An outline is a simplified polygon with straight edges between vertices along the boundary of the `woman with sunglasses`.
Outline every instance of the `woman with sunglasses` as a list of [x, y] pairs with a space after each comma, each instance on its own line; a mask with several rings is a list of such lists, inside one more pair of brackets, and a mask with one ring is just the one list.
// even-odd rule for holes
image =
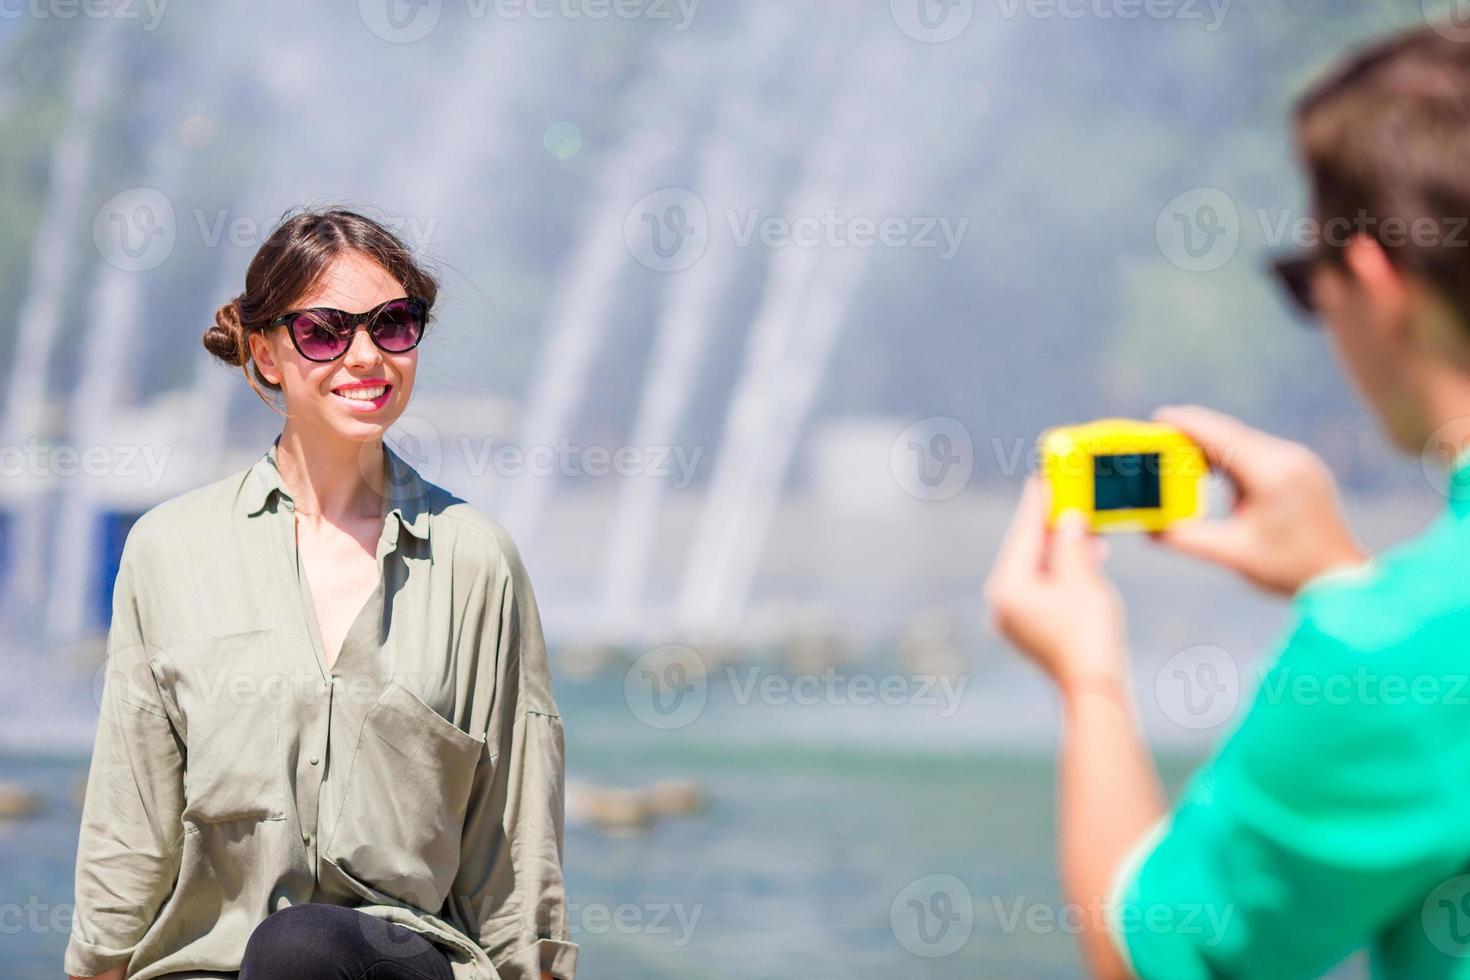
[[383, 441], [410, 401], [423, 337], [438, 284], [392, 232], [363, 215], [335, 209], [297, 213], [270, 235], [247, 269], [244, 292], [221, 308], [203, 343], [212, 354], [241, 369], [258, 396], [283, 402], [283, 430], [254, 466], [150, 509], [127, 537], [115, 589], [101, 715], [85, 798], [76, 870], [76, 907], [64, 968], [75, 977], [404, 978], [448, 980], [573, 977], [578, 946], [568, 941], [561, 867], [564, 735], [549, 676], [535, 598], [516, 549], [503, 530], [470, 505], [424, 479]]

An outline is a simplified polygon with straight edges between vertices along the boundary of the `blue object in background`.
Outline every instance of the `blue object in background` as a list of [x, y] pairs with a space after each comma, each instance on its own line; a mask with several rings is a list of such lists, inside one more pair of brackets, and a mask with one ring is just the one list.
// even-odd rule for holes
[[[131, 528], [141, 516], [141, 512], [125, 511], [103, 511], [99, 516], [100, 528], [93, 601], [95, 623], [104, 630], [110, 626], [113, 587], [120, 567], [120, 561], [124, 543]], [[0, 529], [0, 545], [4, 542], [4, 531]]]
[[0, 591], [4, 590], [11, 568], [11, 535], [12, 517], [11, 512], [0, 510]]

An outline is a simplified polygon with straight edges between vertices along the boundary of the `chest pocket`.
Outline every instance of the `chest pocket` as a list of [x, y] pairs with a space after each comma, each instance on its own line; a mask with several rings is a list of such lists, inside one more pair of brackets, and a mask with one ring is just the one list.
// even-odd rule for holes
[[276, 634], [272, 628], [227, 634], [169, 645], [162, 658], [172, 676], [172, 689], [184, 723], [185, 752], [185, 822], [210, 823], [238, 820], [276, 820], [285, 818], [285, 785], [280, 724], [282, 698], [288, 686], [280, 667]]
[[484, 739], [464, 732], [396, 680], [389, 680], [383, 693], [368, 712], [353, 755], [336, 820], [321, 854], [353, 877], [393, 897], [430, 912], [441, 907], [448, 894], [459, 865], [461, 836], [475, 771], [487, 744]]

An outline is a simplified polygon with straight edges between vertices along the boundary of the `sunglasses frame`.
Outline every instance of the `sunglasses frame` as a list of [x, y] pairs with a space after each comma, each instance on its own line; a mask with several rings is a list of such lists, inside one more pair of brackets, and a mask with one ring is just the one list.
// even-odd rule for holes
[[1317, 266], [1327, 258], [1320, 251], [1310, 250], [1275, 256], [1268, 260], [1268, 265], [1278, 284], [1289, 299], [1293, 310], [1306, 325], [1313, 326], [1318, 312], [1313, 292], [1311, 278]]
[[[424, 298], [411, 296], [401, 296], [386, 301], [364, 312], [355, 314], [335, 308], [315, 307], [288, 311], [271, 320], [268, 327], [285, 326], [293, 346], [302, 357], [315, 363], [329, 363], [343, 357], [351, 347], [357, 329], [367, 323], [369, 338], [378, 349], [389, 354], [402, 354], [413, 350], [421, 341], [426, 331], [430, 305]], [[334, 314], [346, 320], [349, 325], [347, 343], [339, 353], [329, 358], [315, 358], [305, 354], [290, 321], [304, 314]], [[415, 304], [420, 308], [419, 318], [421, 322], [418, 335], [413, 345], [401, 350], [390, 350], [382, 345], [373, 333], [372, 326], [378, 314], [387, 306], [407, 300], [411, 311]]]

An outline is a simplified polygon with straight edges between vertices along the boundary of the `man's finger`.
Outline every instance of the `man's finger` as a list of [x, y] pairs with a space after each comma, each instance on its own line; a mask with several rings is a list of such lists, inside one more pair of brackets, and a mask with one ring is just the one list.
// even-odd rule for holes
[[1211, 466], [1236, 480], [1248, 482], [1263, 462], [1262, 450], [1268, 448], [1275, 438], [1228, 415], [1197, 405], [1160, 407], [1153, 415], [1154, 420], [1175, 426], [1200, 445]]
[[1097, 573], [1100, 555], [1089, 530], [1086, 517], [1079, 511], [1071, 510], [1062, 514], [1055, 532], [1052, 536], [1049, 566], [1053, 574], [1060, 578], [1079, 576], [1090, 576]]
[[1039, 570], [1044, 552], [1046, 535], [1045, 514], [1047, 504], [1042, 478], [1032, 475], [1025, 481], [1015, 513], [999, 548], [993, 567], [992, 578], [1001, 582], [1034, 576]]

